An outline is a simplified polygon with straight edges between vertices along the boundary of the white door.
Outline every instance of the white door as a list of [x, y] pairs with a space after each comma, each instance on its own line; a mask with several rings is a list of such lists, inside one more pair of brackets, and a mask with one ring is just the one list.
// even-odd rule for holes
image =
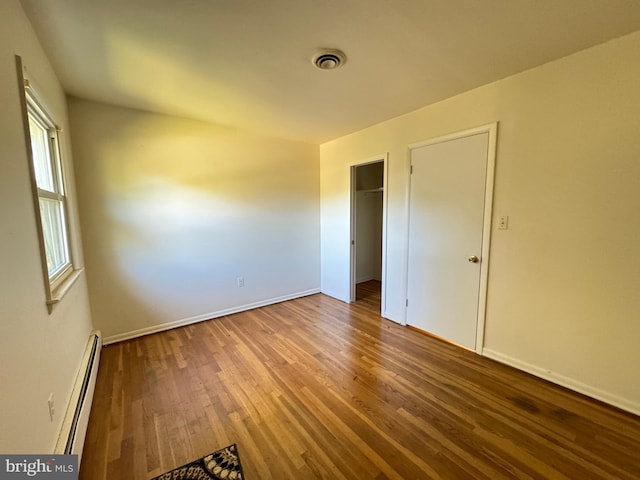
[[489, 133], [485, 132], [411, 149], [412, 167], [410, 197], [408, 285], [407, 324], [474, 350], [476, 346], [482, 248]]

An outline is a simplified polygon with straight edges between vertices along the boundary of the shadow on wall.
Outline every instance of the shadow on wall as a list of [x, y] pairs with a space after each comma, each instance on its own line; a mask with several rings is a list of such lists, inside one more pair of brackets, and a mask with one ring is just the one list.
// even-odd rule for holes
[[[94, 317], [107, 336], [319, 288], [319, 179], [318, 146], [254, 136], [235, 130], [183, 119], [141, 112], [71, 99], [70, 106], [79, 201], [85, 241], [86, 259]], [[238, 276], [245, 279], [245, 287], [238, 287]]]

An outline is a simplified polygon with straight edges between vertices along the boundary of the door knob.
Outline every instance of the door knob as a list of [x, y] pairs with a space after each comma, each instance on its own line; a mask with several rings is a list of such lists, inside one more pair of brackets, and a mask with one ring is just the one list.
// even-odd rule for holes
[[468, 261], [471, 263], [477, 263], [479, 262], [479, 258], [477, 256], [473, 255], [468, 258]]

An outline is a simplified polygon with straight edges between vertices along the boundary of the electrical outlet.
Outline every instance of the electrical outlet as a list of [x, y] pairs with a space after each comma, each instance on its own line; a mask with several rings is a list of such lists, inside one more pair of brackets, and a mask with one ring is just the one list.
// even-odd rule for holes
[[240, 287], [244, 287], [245, 281], [244, 282], [244, 277], [237, 277], [237, 285], [240, 289]]
[[54, 418], [55, 411], [54, 396], [52, 392], [49, 396], [47, 401], [50, 419], [51, 422], [53, 422]]
[[508, 228], [508, 224], [509, 218], [508, 216], [500, 216], [499, 218], [498, 225], [498, 229], [505, 230], [509, 229]]

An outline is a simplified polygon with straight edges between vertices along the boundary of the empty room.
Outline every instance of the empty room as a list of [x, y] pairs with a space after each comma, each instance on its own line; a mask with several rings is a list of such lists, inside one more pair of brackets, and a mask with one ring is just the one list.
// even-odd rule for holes
[[0, 4], [0, 248], [2, 252], [0, 319], [0, 478], [32, 478], [52, 470], [80, 479], [626, 479], [640, 479], [640, 2], [629, 0], [271, 0], [3, 0]]

